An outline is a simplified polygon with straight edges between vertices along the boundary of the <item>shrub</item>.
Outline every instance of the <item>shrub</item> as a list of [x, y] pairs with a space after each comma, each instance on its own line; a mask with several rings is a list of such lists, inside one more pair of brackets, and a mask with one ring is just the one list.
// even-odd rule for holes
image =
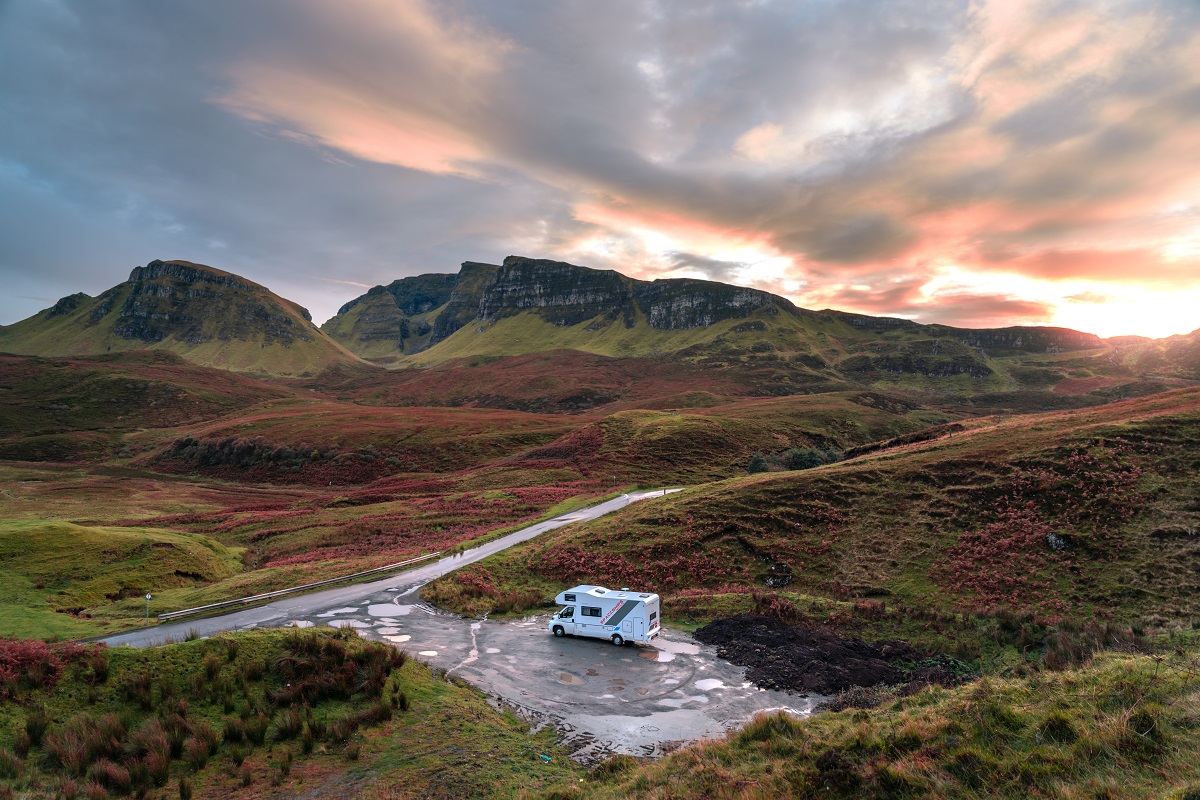
[[29, 740], [32, 745], [37, 746], [41, 744], [47, 729], [50, 723], [50, 719], [46, 711], [44, 706], [38, 705], [31, 708], [26, 715], [25, 726], [25, 732], [28, 736]]
[[62, 672], [63, 662], [58, 651], [45, 642], [38, 640], [22, 640], [0, 639], [0, 700], [15, 697], [21, 690], [48, 688], [56, 683]]
[[747, 469], [750, 474], [754, 474], [764, 472], [768, 470], [769, 466], [768, 461], [762, 452], [755, 452], [750, 460]]
[[178, 785], [178, 789], [180, 800], [191, 800], [193, 793], [193, 787], [190, 778], [181, 775]]
[[187, 739], [184, 743], [184, 759], [190, 768], [194, 771], [199, 771], [206, 765], [209, 755], [209, 751], [207, 743], [199, 737], [193, 736]]
[[259, 712], [248, 720], [246, 724], [246, 737], [252, 744], [261, 745], [264, 743], [270, 724], [270, 719], [266, 714]]
[[23, 761], [18, 755], [7, 749], [0, 748], [0, 778], [14, 779], [20, 776], [23, 769]]
[[226, 717], [223, 722], [223, 729], [222, 738], [227, 743], [239, 743], [247, 740], [247, 727], [245, 722], [238, 718], [234, 717]]
[[378, 702], [361, 711], [356, 716], [361, 726], [372, 726], [380, 724], [389, 720], [392, 718], [392, 711], [390, 706], [382, 702]]
[[170, 770], [169, 751], [153, 751], [148, 753], [142, 758], [148, 777], [154, 785], [160, 787], [165, 785], [169, 779]]
[[303, 728], [303, 717], [298, 709], [287, 709], [278, 715], [272, 737], [277, 741], [290, 741], [299, 736]]
[[108, 653], [106, 645], [100, 644], [88, 651], [83, 662], [87, 669], [86, 680], [92, 685], [98, 685], [106, 682], [109, 675]]
[[361, 745], [357, 742], [349, 742], [344, 749], [344, 757], [349, 761], [356, 761], [359, 759], [361, 751]]
[[121, 693], [127, 700], [137, 703], [145, 712], [150, 710], [154, 707], [153, 696], [153, 677], [147, 672], [138, 672], [130, 675], [121, 687]]
[[330, 739], [335, 742], [346, 742], [358, 729], [360, 723], [356, 716], [347, 716], [335, 720], [330, 726]]
[[100, 759], [93, 764], [89, 772], [92, 780], [101, 785], [106, 789], [117, 794], [124, 794], [128, 792], [131, 782], [130, 774], [127, 769], [107, 759]]

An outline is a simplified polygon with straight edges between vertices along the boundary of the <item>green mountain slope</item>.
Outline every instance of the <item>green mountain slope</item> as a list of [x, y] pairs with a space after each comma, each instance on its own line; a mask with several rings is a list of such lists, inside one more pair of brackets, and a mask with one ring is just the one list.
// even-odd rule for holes
[[167, 349], [199, 364], [249, 373], [278, 376], [308, 376], [336, 365], [359, 360], [315, 328], [306, 310], [259, 285], [224, 271], [184, 261], [154, 261], [133, 270], [129, 279], [94, 298], [79, 293], [62, 299], [54, 306], [13, 325], [0, 327], [0, 351], [26, 355], [53, 356], [94, 355], [140, 349]]

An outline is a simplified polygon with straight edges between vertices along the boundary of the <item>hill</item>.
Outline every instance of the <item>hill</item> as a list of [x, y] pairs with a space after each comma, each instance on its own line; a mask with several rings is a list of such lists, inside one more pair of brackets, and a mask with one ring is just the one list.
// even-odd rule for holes
[[146, 350], [87, 357], [64, 358], [0, 355], [0, 459], [67, 462], [102, 459], [127, 450], [126, 434], [144, 429], [164, 429], [213, 418], [266, 401], [287, 396], [292, 390], [220, 369], [198, 366], [167, 350]]
[[93, 298], [81, 293], [62, 298], [53, 306], [15, 324], [0, 327], [0, 352], [51, 357], [93, 355], [144, 349], [167, 349], [198, 364], [274, 377], [312, 375], [338, 364], [359, 360], [320, 332], [305, 309], [242, 277], [188, 261], [155, 261], [133, 270], [128, 280]]
[[[756, 595], [775, 591], [831, 601], [863, 601], [877, 612], [881, 604], [894, 610], [886, 624], [897, 626], [928, 612], [949, 621], [964, 612], [994, 621], [1001, 612], [1027, 615], [1025, 619], [1113, 620], [1147, 629], [1184, 629], [1200, 618], [1200, 588], [1191, 565], [1200, 554], [1200, 506], [1200, 389], [1186, 389], [1084, 410], [975, 421], [931, 441], [902, 443], [833, 465], [722, 481], [635, 506], [601, 520], [557, 531], [482, 562], [502, 591], [551, 590], [578, 581], [641, 587], [662, 594], [670, 616], [708, 618], [721, 611], [753, 609]], [[974, 621], [945, 627], [947, 638], [977, 636]], [[451, 598], [456, 580], [473, 580], [466, 574], [433, 585], [432, 592]]]

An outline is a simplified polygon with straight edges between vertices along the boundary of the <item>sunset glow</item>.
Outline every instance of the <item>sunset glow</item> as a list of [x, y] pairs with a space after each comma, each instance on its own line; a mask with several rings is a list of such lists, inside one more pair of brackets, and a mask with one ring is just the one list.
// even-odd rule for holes
[[[309, 306], [320, 321], [351, 297], [330, 294], [331, 280], [370, 285], [425, 272], [454, 272], [462, 260], [497, 262], [512, 253], [618, 270], [633, 277], [703, 277], [780, 292], [798, 304], [963, 326], [1058, 325], [1109, 335], [1168, 336], [1200, 327], [1200, 7], [1176, 3], [1085, 4], [992, 0], [946, 6], [921, 3], [810, 4], [766, 2], [725, 9], [682, 3], [500, 6], [479, 2], [350, 0], [336, 5], [306, 0], [244, 6], [184, 1], [159, 14], [135, 7], [107, 16], [90, 3], [13, 3], [0, 12], [0, 197], [15, 231], [0, 251], [14, 290], [0, 310], [9, 323], [78, 290], [97, 291], [128, 266], [155, 257], [190, 258], [239, 272]], [[185, 51], [174, 44], [204, 30], [207, 47]]]

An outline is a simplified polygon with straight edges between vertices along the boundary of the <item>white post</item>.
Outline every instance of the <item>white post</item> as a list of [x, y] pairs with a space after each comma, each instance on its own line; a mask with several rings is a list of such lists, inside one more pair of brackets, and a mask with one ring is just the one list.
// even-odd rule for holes
[[149, 612], [150, 600], [152, 599], [152, 595], [148, 592], [145, 596], [146, 602], [146, 624], [148, 627], [149, 621]]

